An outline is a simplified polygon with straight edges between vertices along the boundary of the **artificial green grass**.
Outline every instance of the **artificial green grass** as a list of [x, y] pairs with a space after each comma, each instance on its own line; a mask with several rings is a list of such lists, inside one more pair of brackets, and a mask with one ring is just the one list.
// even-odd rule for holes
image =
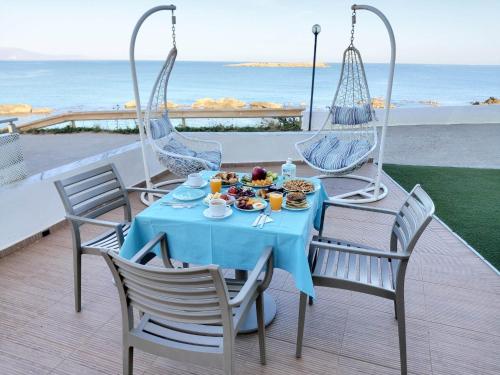
[[495, 267], [500, 270], [500, 169], [486, 169], [392, 165], [385, 164], [383, 169], [409, 192], [418, 182], [428, 193], [434, 201], [436, 208], [436, 214]]

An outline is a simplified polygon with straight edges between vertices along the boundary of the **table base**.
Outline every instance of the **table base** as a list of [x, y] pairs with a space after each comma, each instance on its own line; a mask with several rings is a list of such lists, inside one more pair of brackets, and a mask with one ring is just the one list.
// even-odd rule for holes
[[[277, 311], [277, 307], [276, 302], [272, 296], [268, 292], [264, 292], [263, 296], [264, 308], [264, 318], [265, 326], [268, 326], [274, 319], [276, 315]], [[244, 334], [257, 332], [257, 325], [256, 308], [255, 303], [250, 309], [247, 316], [242, 324], [238, 333], [242, 333]]]

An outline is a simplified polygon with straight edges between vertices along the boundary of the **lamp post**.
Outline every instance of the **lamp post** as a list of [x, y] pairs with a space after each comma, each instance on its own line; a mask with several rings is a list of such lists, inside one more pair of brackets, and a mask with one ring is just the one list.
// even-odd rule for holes
[[314, 50], [313, 61], [312, 80], [311, 91], [310, 102], [309, 121], [308, 126], [308, 130], [311, 131], [311, 124], [312, 116], [313, 102], [314, 88], [315, 76], [316, 60], [317, 38], [318, 34], [321, 32], [321, 28], [319, 24], [315, 24], [312, 28], [312, 31], [314, 35]]

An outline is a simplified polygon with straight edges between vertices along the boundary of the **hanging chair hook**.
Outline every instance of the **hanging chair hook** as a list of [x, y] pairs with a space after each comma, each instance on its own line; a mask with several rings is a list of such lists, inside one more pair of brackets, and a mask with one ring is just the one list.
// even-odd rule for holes
[[176, 32], [175, 28], [176, 22], [176, 17], [174, 13], [174, 9], [172, 9], [172, 40], [174, 48], [176, 48]]

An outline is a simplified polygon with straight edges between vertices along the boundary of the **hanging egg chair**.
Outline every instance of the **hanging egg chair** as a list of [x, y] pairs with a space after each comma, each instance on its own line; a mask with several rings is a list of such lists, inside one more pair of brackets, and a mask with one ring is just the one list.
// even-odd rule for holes
[[[367, 9], [372, 7], [359, 6], [353, 5], [351, 37], [349, 46], [344, 50], [339, 82], [328, 114], [321, 127], [311, 136], [295, 144], [295, 148], [305, 163], [322, 174], [320, 178], [342, 177], [359, 180], [368, 183], [362, 188], [336, 196], [329, 199], [352, 203], [363, 203], [377, 201], [387, 196], [387, 187], [380, 182], [381, 167], [374, 178], [349, 174], [365, 164], [376, 149], [378, 144], [378, 135], [375, 123], [376, 119], [372, 104], [363, 63], [360, 52], [354, 45], [354, 29], [356, 21], [356, 9]], [[390, 104], [390, 93], [392, 89], [393, 59], [391, 59], [391, 71], [386, 105], [387, 111]], [[387, 124], [387, 114], [382, 138], [385, 138], [385, 128]], [[379, 163], [381, 163], [383, 148], [379, 153]]]
[[[220, 170], [222, 151], [221, 144], [215, 141], [205, 140], [189, 137], [177, 131], [170, 120], [167, 102], [168, 83], [177, 55], [175, 32], [176, 18], [174, 14], [175, 5], [154, 7], [144, 14], [138, 22], [134, 31], [131, 42], [130, 58], [136, 103], [137, 119], [141, 139], [144, 165], [147, 187], [152, 188], [177, 183], [184, 180], [189, 174], [206, 170]], [[153, 85], [143, 118], [140, 103], [134, 53], [136, 36], [144, 20], [152, 14], [162, 10], [168, 10], [172, 12], [172, 47]], [[152, 183], [146, 156], [146, 137], [159, 162], [169, 171], [182, 179], [166, 181], [154, 184]], [[142, 200], [145, 204], [149, 204], [150, 200], [143, 195]]]

